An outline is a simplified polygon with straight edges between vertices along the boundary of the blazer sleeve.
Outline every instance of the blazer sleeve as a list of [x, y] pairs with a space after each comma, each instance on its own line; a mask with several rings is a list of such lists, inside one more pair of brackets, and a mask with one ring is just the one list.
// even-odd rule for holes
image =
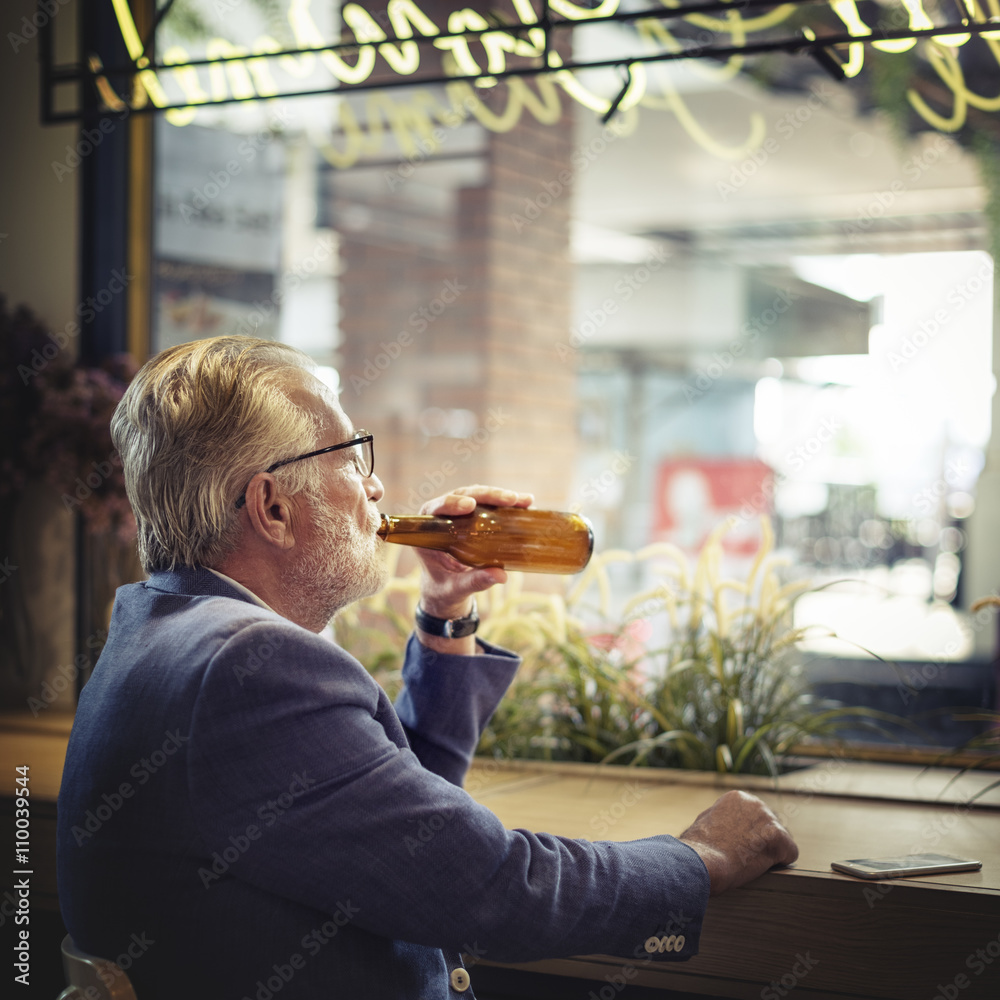
[[510, 684], [521, 662], [517, 655], [479, 639], [480, 656], [457, 656], [442, 654], [423, 646], [413, 634], [408, 642], [402, 674], [405, 686], [396, 699], [395, 710], [403, 726], [411, 748], [425, 768], [458, 785], [462, 784], [483, 730]]
[[[357, 926], [388, 938], [442, 948], [473, 949], [478, 956], [503, 961], [523, 961], [574, 954], [603, 953], [657, 960], [695, 955], [709, 888], [708, 874], [695, 851], [668, 835], [621, 843], [587, 841], [505, 828], [497, 818], [452, 782], [425, 768], [414, 752], [389, 736], [402, 731], [390, 704], [363, 667], [341, 649], [294, 626], [268, 622], [240, 629], [212, 657], [193, 708], [188, 760], [191, 806], [209, 853], [237, 845], [238, 856], [226, 874], [327, 913], [349, 909]], [[191, 884], [213, 891], [204, 863], [192, 862]], [[266, 645], [272, 652], [265, 661], [255, 652]]]

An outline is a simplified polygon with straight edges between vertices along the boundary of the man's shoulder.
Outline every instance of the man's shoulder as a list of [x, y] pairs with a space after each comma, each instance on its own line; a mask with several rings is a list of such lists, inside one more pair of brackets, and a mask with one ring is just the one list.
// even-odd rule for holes
[[202, 580], [199, 586], [158, 577], [119, 589], [107, 642], [86, 690], [94, 686], [89, 696], [172, 698], [193, 707], [198, 698], [210, 691], [214, 699], [221, 689], [263, 699], [272, 697], [276, 689], [310, 689], [330, 683], [369, 699], [374, 683], [363, 666], [339, 645], [238, 594], [221, 581]]
[[255, 602], [207, 570], [156, 572], [147, 580], [127, 585], [118, 589], [103, 660], [122, 664], [170, 665], [172, 670], [194, 670], [199, 664], [205, 667], [223, 648], [238, 649], [244, 646], [283, 646], [286, 650], [312, 646], [319, 641], [321, 649], [343, 651], [269, 608]]
[[206, 624], [214, 621], [223, 627], [228, 623], [242, 622], [248, 625], [260, 621], [268, 621], [295, 629], [296, 625], [265, 605], [256, 602], [248, 592], [243, 592], [209, 570], [200, 568], [154, 572], [145, 580], [120, 587], [117, 592], [111, 631], [115, 631], [116, 617], [123, 624], [127, 621], [130, 627], [191, 629], [196, 621]]

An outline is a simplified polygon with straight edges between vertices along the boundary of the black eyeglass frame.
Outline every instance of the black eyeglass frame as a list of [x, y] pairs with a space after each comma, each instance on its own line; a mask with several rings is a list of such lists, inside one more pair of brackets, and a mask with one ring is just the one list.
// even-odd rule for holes
[[[366, 472], [358, 464], [358, 470], [364, 478], [370, 477], [374, 470], [374, 436], [361, 428], [352, 439], [275, 463], [268, 467], [264, 472], [272, 473], [283, 466], [331, 452], [355, 446], [369, 445], [368, 452], [370, 458]], [[245, 505], [246, 497], [245, 492], [235, 502], [235, 506], [238, 510]], [[366, 451], [362, 450], [360, 454], [364, 457]]]

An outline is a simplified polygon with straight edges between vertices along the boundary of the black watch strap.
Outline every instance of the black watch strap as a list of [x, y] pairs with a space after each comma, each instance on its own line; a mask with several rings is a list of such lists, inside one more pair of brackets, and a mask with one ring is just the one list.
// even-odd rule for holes
[[448, 638], [460, 638], [474, 634], [477, 630], [480, 621], [477, 611], [475, 597], [471, 612], [468, 616], [454, 619], [443, 619], [428, 614], [418, 605], [415, 614], [416, 624], [421, 630], [430, 635]]

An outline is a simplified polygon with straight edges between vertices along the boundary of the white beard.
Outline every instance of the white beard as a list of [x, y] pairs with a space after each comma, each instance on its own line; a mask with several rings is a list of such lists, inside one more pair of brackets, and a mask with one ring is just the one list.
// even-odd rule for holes
[[357, 600], [374, 594], [385, 585], [388, 574], [379, 539], [375, 533], [376, 524], [372, 523], [367, 531], [360, 529], [352, 520], [341, 517], [308, 488], [301, 494], [308, 504], [319, 540], [315, 548], [304, 555], [289, 575], [286, 582], [298, 605], [298, 619], [312, 629], [319, 632], [331, 620], [337, 611]]

